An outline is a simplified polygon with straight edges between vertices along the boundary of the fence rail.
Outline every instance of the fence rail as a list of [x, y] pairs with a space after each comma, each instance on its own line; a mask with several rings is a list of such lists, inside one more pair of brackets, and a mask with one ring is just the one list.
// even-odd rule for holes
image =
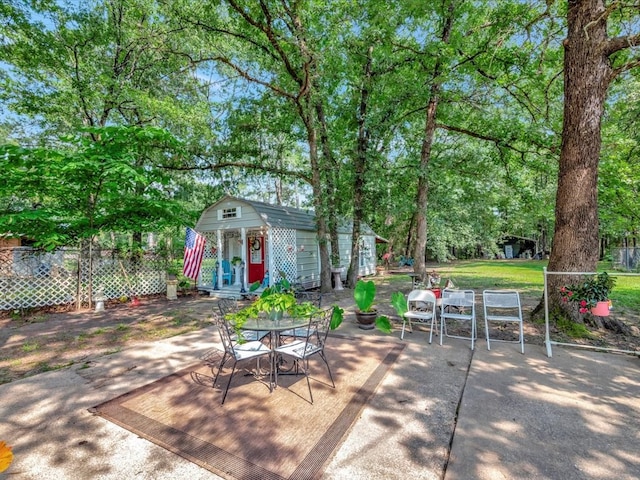
[[61, 249], [51, 253], [43, 252], [27, 247], [15, 247], [11, 248], [0, 248], [0, 311], [74, 304], [89, 305], [94, 299], [97, 292], [101, 292], [105, 299], [151, 295], [166, 292], [166, 271], [163, 260], [150, 252], [135, 260], [120, 258], [111, 250], [95, 250], [90, 253], [78, 250]]
[[[549, 302], [548, 298], [549, 294], [548, 287], [548, 275], [576, 276], [591, 275], [596, 275], [600, 272], [568, 272], [548, 271], [545, 266], [543, 269], [544, 281], [544, 290], [543, 295], [545, 310], [545, 345], [548, 358], [552, 356], [552, 345], [556, 345], [590, 349], [620, 353], [640, 355], [640, 352], [613, 348], [586, 345], [569, 342], [558, 342], [551, 339], [550, 334]], [[631, 273], [607, 272], [611, 276], [640, 276], [640, 273]]]

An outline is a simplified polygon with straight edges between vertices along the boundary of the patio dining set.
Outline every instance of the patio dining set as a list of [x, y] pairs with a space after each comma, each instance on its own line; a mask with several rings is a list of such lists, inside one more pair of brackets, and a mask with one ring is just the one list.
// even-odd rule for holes
[[[324, 350], [330, 327], [332, 308], [325, 308], [308, 318], [302, 318], [285, 316], [277, 320], [262, 317], [246, 319], [239, 330], [226, 318], [227, 314], [236, 312], [239, 308], [235, 299], [220, 299], [215, 317], [224, 349], [213, 383], [215, 387], [225, 363], [232, 361], [232, 368], [224, 389], [221, 404], [225, 402], [237, 366], [240, 362], [255, 361], [254, 375], [263, 378], [268, 377], [269, 391], [273, 392], [278, 387], [278, 375], [305, 375], [308, 387], [309, 401], [313, 405], [313, 396], [309, 374], [309, 359], [316, 355], [325, 363], [333, 389], [336, 385]], [[402, 316], [402, 326], [400, 339], [404, 340], [405, 330], [413, 332], [412, 323], [429, 324], [429, 343], [432, 344], [433, 334], [440, 335], [440, 346], [444, 337], [470, 340], [473, 351], [477, 339], [476, 292], [470, 289], [442, 288], [417, 286], [414, 282], [414, 287], [406, 298], [406, 311]], [[490, 351], [490, 341], [519, 343], [521, 351], [524, 355], [524, 342], [523, 319], [519, 293], [515, 290], [483, 290], [482, 298], [487, 347]], [[493, 322], [518, 324], [519, 332], [517, 340], [508, 340], [500, 338], [491, 338], [489, 325]], [[321, 295], [310, 292], [300, 292], [298, 301], [311, 301], [320, 308]], [[470, 325], [470, 335], [462, 335], [469, 330], [460, 328], [465, 323]], [[263, 359], [268, 361], [267, 368], [260, 367]]]
[[[326, 308], [307, 318], [285, 316], [279, 319], [270, 319], [266, 317], [250, 318], [238, 329], [224, 317], [228, 314], [238, 310], [237, 301], [230, 299], [222, 299], [218, 301], [219, 314], [214, 315], [224, 349], [223, 355], [213, 381], [214, 387], [223, 367], [229, 360], [233, 361], [232, 370], [227, 381], [221, 403], [224, 404], [233, 376], [239, 363], [249, 360], [256, 360], [255, 376], [269, 375], [269, 388], [271, 392], [278, 387], [278, 375], [287, 374], [303, 374], [306, 378], [309, 394], [309, 400], [313, 405], [313, 397], [309, 375], [309, 359], [316, 355], [320, 357], [326, 366], [333, 389], [335, 384], [324, 350], [330, 326], [332, 308]], [[314, 301], [319, 308], [322, 299], [319, 295], [313, 298], [308, 295], [301, 294], [299, 300]], [[259, 363], [262, 358], [268, 358], [268, 367], [265, 375]]]

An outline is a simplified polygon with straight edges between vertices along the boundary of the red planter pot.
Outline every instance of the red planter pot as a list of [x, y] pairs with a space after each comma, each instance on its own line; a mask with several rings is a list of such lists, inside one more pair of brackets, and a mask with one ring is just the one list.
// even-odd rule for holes
[[609, 314], [609, 305], [608, 301], [601, 301], [596, 304], [596, 306], [591, 309], [591, 313], [596, 316], [608, 316]]

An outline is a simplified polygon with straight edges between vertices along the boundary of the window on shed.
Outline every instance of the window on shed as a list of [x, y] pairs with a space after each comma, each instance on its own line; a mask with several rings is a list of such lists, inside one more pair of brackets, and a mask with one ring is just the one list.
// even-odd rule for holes
[[241, 207], [237, 206], [239, 207], [235, 207], [218, 210], [218, 220], [236, 218], [241, 218]]

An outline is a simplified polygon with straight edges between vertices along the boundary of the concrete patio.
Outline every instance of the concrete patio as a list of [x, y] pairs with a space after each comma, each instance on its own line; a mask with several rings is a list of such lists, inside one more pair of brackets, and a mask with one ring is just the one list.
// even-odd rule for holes
[[[557, 347], [548, 359], [543, 345], [527, 345], [523, 356], [514, 344], [494, 344], [489, 352], [481, 339], [472, 353], [468, 342], [446, 338], [443, 346], [428, 343], [428, 331], [419, 327], [404, 337], [407, 346], [324, 469], [323, 479], [368, 479], [410, 478], [455, 480], [462, 479], [640, 479], [640, 360], [636, 357]], [[137, 346], [112, 355], [95, 358], [86, 369], [78, 366], [42, 374], [0, 386], [0, 439], [13, 446], [14, 462], [0, 477], [15, 479], [206, 479], [219, 478], [206, 470], [88, 411], [91, 407], [190, 365], [220, 340], [212, 327], [189, 334]], [[382, 335], [374, 331], [366, 332], [347, 320], [340, 328], [340, 333], [354, 335]], [[400, 343], [398, 330], [391, 337]]]

